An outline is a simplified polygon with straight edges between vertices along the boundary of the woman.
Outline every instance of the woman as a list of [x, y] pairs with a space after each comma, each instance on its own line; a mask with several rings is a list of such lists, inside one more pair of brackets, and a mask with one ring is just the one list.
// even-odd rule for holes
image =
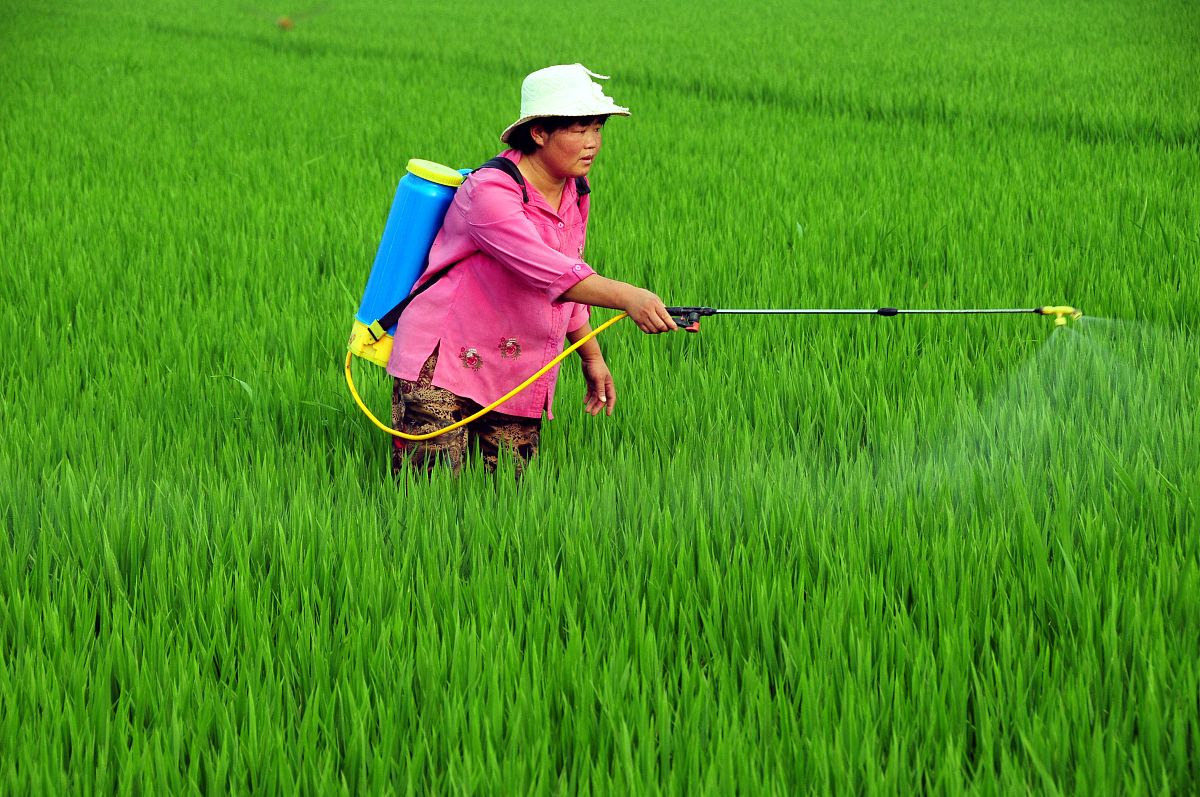
[[[479, 169], [458, 189], [417, 286], [443, 271], [444, 275], [411, 302], [398, 321], [388, 372], [394, 376], [393, 427], [415, 435], [442, 428], [493, 402], [562, 352], [564, 336], [573, 343], [590, 333], [589, 305], [624, 310], [645, 333], [657, 333], [677, 329], [661, 300], [651, 291], [599, 276], [582, 258], [590, 203], [590, 189], [585, 180], [601, 145], [601, 130], [609, 115], [629, 116], [629, 109], [616, 105], [591, 78], [607, 79], [577, 64], [548, 67], [528, 75], [522, 84], [521, 117], [503, 132], [500, 139], [511, 147], [499, 156], [514, 163], [521, 180], [499, 168]], [[543, 411], [550, 419], [557, 367], [501, 407], [464, 428], [417, 444], [394, 437], [393, 468], [398, 473], [406, 464], [425, 471], [442, 459], [457, 473], [469, 448], [476, 442], [490, 471], [495, 469], [500, 448], [509, 448], [520, 472], [537, 449]], [[587, 385], [585, 411], [613, 413], [618, 394], [595, 338], [577, 350]]]

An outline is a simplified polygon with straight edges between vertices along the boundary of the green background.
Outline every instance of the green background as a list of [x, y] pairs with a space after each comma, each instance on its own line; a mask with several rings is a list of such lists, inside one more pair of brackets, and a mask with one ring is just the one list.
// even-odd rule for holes
[[[465, 4], [330, 3], [314, 9], [229, 4], [0, 2], [0, 333], [0, 514], [7, 532], [0, 564], [0, 792], [613, 793], [1190, 793], [1200, 780], [1200, 540], [1197, 536], [1200, 222], [1200, 12], [1188, 2], [877, 2]], [[518, 116], [520, 79], [533, 68], [577, 61], [612, 77], [605, 90], [634, 115], [610, 121], [596, 167], [587, 259], [604, 275], [650, 287], [669, 303], [733, 307], [1082, 307], [1088, 317], [1059, 331], [1044, 318], [710, 318], [699, 335], [644, 336], [624, 321], [600, 339], [621, 394], [613, 418], [586, 417], [579, 369], [568, 361], [540, 455], [517, 487], [510, 470], [396, 483], [388, 473], [388, 441], [352, 406], [340, 371], [345, 342], [402, 167], [410, 156], [473, 167], [499, 151], [498, 132]], [[390, 389], [381, 369], [355, 365], [366, 401], [385, 416]]]

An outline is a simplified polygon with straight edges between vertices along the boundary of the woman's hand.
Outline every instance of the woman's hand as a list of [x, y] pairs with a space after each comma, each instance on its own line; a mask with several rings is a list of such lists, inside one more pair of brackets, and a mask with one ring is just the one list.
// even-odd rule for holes
[[658, 296], [651, 291], [630, 285], [623, 309], [644, 333], [652, 334], [677, 330], [678, 326], [668, 313], [664, 304]]
[[650, 334], [677, 330], [678, 326], [668, 313], [664, 304], [654, 292], [630, 284], [605, 278], [597, 274], [590, 274], [562, 294], [563, 298], [573, 302], [622, 310], [633, 320], [642, 331]]
[[603, 358], [583, 359], [582, 364], [583, 375], [587, 384], [587, 391], [585, 401], [585, 411], [594, 416], [604, 409], [607, 415], [611, 416], [616, 402], [616, 392], [612, 376]]

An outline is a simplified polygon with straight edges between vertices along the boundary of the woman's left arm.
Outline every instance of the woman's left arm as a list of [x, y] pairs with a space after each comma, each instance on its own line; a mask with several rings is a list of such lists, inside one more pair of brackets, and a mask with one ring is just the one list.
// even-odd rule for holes
[[[594, 416], [604, 409], [607, 415], [612, 415], [616, 401], [616, 391], [612, 376], [603, 357], [597, 340], [593, 338], [576, 350], [580, 357], [584, 377], [587, 384], [587, 393], [585, 399], [585, 411]], [[585, 322], [582, 326], [567, 333], [568, 340], [573, 344], [592, 332], [590, 324]]]

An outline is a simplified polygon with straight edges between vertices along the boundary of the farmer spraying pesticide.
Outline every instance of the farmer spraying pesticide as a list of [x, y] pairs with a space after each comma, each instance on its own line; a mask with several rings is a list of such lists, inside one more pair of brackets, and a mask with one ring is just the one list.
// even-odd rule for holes
[[[458, 170], [414, 158], [401, 179], [351, 335], [345, 367], [346, 382], [359, 408], [392, 439], [392, 468], [428, 471], [441, 460], [457, 474], [468, 451], [477, 445], [488, 468], [494, 470], [502, 447], [513, 453], [519, 473], [537, 450], [543, 414], [550, 416], [559, 362], [574, 351], [579, 355], [587, 387], [585, 412], [612, 414], [618, 393], [595, 336], [627, 316], [645, 333], [698, 329], [701, 318], [719, 315], [870, 315], [878, 317], [1031, 313], [1053, 317], [1058, 327], [1082, 314], [1072, 306], [964, 309], [834, 308], [756, 308], [668, 307], [649, 290], [599, 276], [583, 258], [591, 195], [587, 176], [601, 147], [601, 131], [609, 116], [630, 114], [614, 102], [592, 78], [607, 79], [575, 64], [548, 67], [528, 75], [522, 85], [521, 116], [500, 135], [509, 148], [475, 170]], [[355, 355], [386, 368], [394, 378], [392, 427], [376, 419], [354, 387], [350, 366]], [[624, 311], [594, 329], [589, 322], [591, 305]]]
[[[420, 161], [409, 171], [455, 190], [428, 254], [428, 261], [402, 307], [377, 321], [369, 338], [363, 335], [374, 313], [360, 311], [350, 351], [361, 355], [395, 323], [387, 370], [393, 377], [393, 433], [392, 469], [428, 470], [441, 460], [457, 473], [468, 451], [477, 444], [487, 467], [494, 470], [501, 447], [511, 450], [519, 471], [537, 451], [543, 413], [550, 418], [558, 369], [555, 365], [506, 402], [502, 412], [494, 411], [425, 441], [406, 439], [435, 432], [479, 413], [562, 352], [564, 337], [576, 345], [587, 386], [585, 410], [593, 415], [613, 412], [618, 394], [589, 322], [589, 305], [623, 310], [646, 334], [670, 331], [677, 325], [654, 292], [599, 276], [583, 258], [591, 195], [587, 176], [601, 148], [602, 128], [610, 115], [629, 116], [629, 109], [616, 105], [592, 78], [607, 79], [575, 64], [548, 67], [529, 74], [522, 84], [520, 117], [499, 136], [510, 147], [462, 180], [453, 170]], [[388, 241], [387, 230], [363, 303], [368, 306]]]

